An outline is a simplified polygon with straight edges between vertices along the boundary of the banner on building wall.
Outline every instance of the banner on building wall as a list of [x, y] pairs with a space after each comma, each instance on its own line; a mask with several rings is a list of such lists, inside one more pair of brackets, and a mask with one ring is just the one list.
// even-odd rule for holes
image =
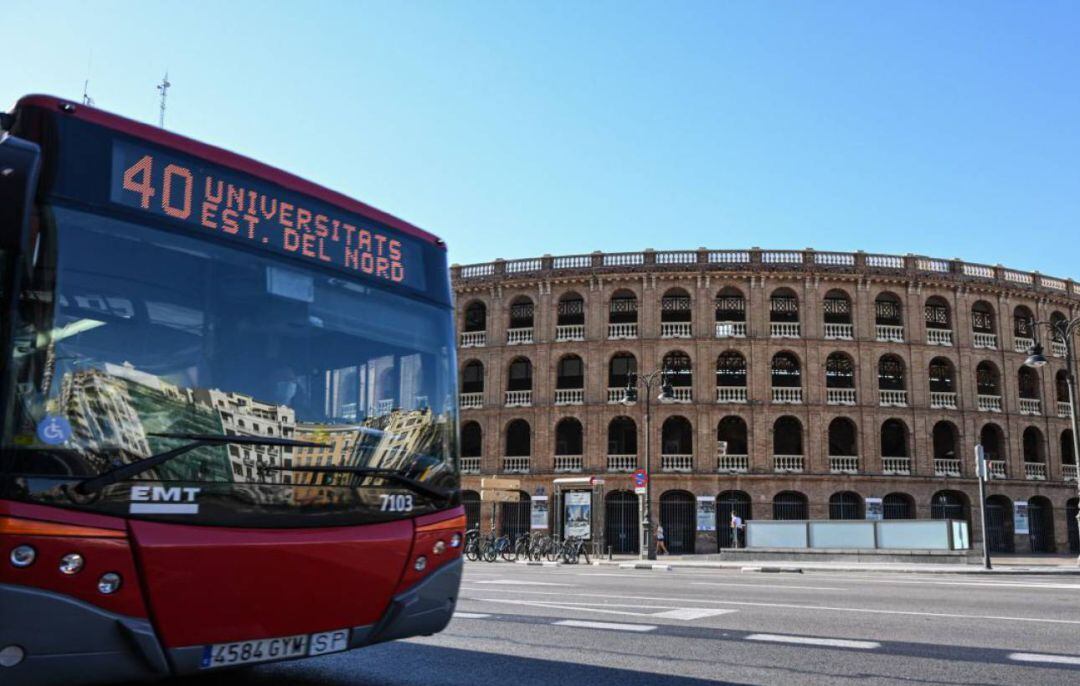
[[865, 520], [883, 520], [883, 499], [881, 498], [869, 497], [865, 499]]
[[592, 493], [587, 491], [571, 491], [563, 493], [564, 503], [564, 538], [576, 537], [588, 540], [591, 536], [591, 499]]
[[709, 496], [698, 496], [697, 501], [697, 531], [716, 531], [716, 502], [714, 498]]
[[534, 495], [531, 501], [531, 508], [530, 529], [548, 529], [548, 497], [545, 495]]
[[1029, 534], [1029, 523], [1028, 502], [1014, 502], [1014, 534]]

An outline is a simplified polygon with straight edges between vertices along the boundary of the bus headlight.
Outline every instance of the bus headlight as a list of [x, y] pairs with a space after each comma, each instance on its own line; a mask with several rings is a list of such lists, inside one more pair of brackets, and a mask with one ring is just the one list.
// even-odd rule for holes
[[461, 535], [458, 533], [454, 533], [451, 537], [450, 542], [450, 546], [453, 548], [458, 548], [461, 544]]
[[111, 572], [109, 572], [102, 575], [98, 582], [98, 588], [99, 592], [106, 595], [115, 593], [121, 586], [122, 580], [119, 574]]
[[435, 555], [439, 555], [446, 551], [446, 544], [443, 540], [438, 540], [433, 546], [433, 552]]
[[32, 546], [26, 545], [20, 545], [13, 549], [10, 554], [9, 558], [12, 565], [19, 568], [29, 567], [36, 559], [36, 551]]
[[416, 559], [414, 563], [414, 567], [415, 571], [419, 572], [423, 572], [426, 568], [427, 564], [427, 557], [421, 556]]
[[62, 558], [60, 563], [59, 570], [66, 575], [72, 575], [78, 573], [84, 567], [84, 560], [83, 556], [77, 553], [69, 553]]

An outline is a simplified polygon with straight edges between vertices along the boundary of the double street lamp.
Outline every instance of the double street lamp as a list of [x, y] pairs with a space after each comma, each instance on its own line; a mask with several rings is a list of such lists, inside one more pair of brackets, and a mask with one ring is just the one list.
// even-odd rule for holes
[[[1080, 329], [1080, 317], [1037, 322], [1031, 319], [1030, 323], [1035, 342], [1028, 351], [1029, 355], [1025, 363], [1026, 367], [1043, 368], [1048, 362], [1038, 336], [1039, 325], [1045, 326], [1051, 331], [1052, 339], [1062, 341], [1065, 348], [1065, 367], [1070, 407], [1070, 417], [1072, 433], [1073, 462], [1077, 469], [1077, 480], [1078, 496], [1080, 496], [1080, 429], [1078, 429], [1077, 409], [1077, 390], [1075, 370], [1074, 337]], [[1080, 508], [1077, 510], [1077, 526], [1080, 533]]]
[[674, 393], [670, 380], [670, 373], [666, 368], [641, 375], [630, 373], [622, 400], [623, 404], [628, 406], [634, 404], [638, 398], [638, 385], [643, 386], [645, 390], [644, 436], [645, 450], [644, 458], [645, 488], [644, 506], [640, 513], [641, 542], [639, 555], [640, 559], [656, 560], [655, 538], [652, 534], [651, 511], [651, 440], [651, 397], [655, 385], [661, 390], [657, 398], [660, 402], [668, 402], [672, 400]]

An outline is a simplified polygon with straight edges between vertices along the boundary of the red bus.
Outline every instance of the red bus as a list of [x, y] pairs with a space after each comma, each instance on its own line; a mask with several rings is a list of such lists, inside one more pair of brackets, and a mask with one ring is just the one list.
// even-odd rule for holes
[[430, 234], [355, 200], [236, 154], [63, 99], [28, 95], [0, 119], [0, 342], [0, 682], [7, 684], [83, 684], [156, 678], [257, 662], [314, 656], [442, 630], [451, 618], [459, 589], [464, 526], [456, 448], [457, 400], [451, 297], [444, 242]]

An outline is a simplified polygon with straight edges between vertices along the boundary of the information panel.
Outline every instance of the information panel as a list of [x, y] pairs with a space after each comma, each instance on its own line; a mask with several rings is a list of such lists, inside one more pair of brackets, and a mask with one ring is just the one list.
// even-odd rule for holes
[[110, 201], [181, 222], [193, 231], [249, 244], [260, 249], [421, 290], [425, 288], [425, 272], [421, 247], [416, 240], [378, 226], [371, 221], [247, 175], [131, 143], [113, 141]]

